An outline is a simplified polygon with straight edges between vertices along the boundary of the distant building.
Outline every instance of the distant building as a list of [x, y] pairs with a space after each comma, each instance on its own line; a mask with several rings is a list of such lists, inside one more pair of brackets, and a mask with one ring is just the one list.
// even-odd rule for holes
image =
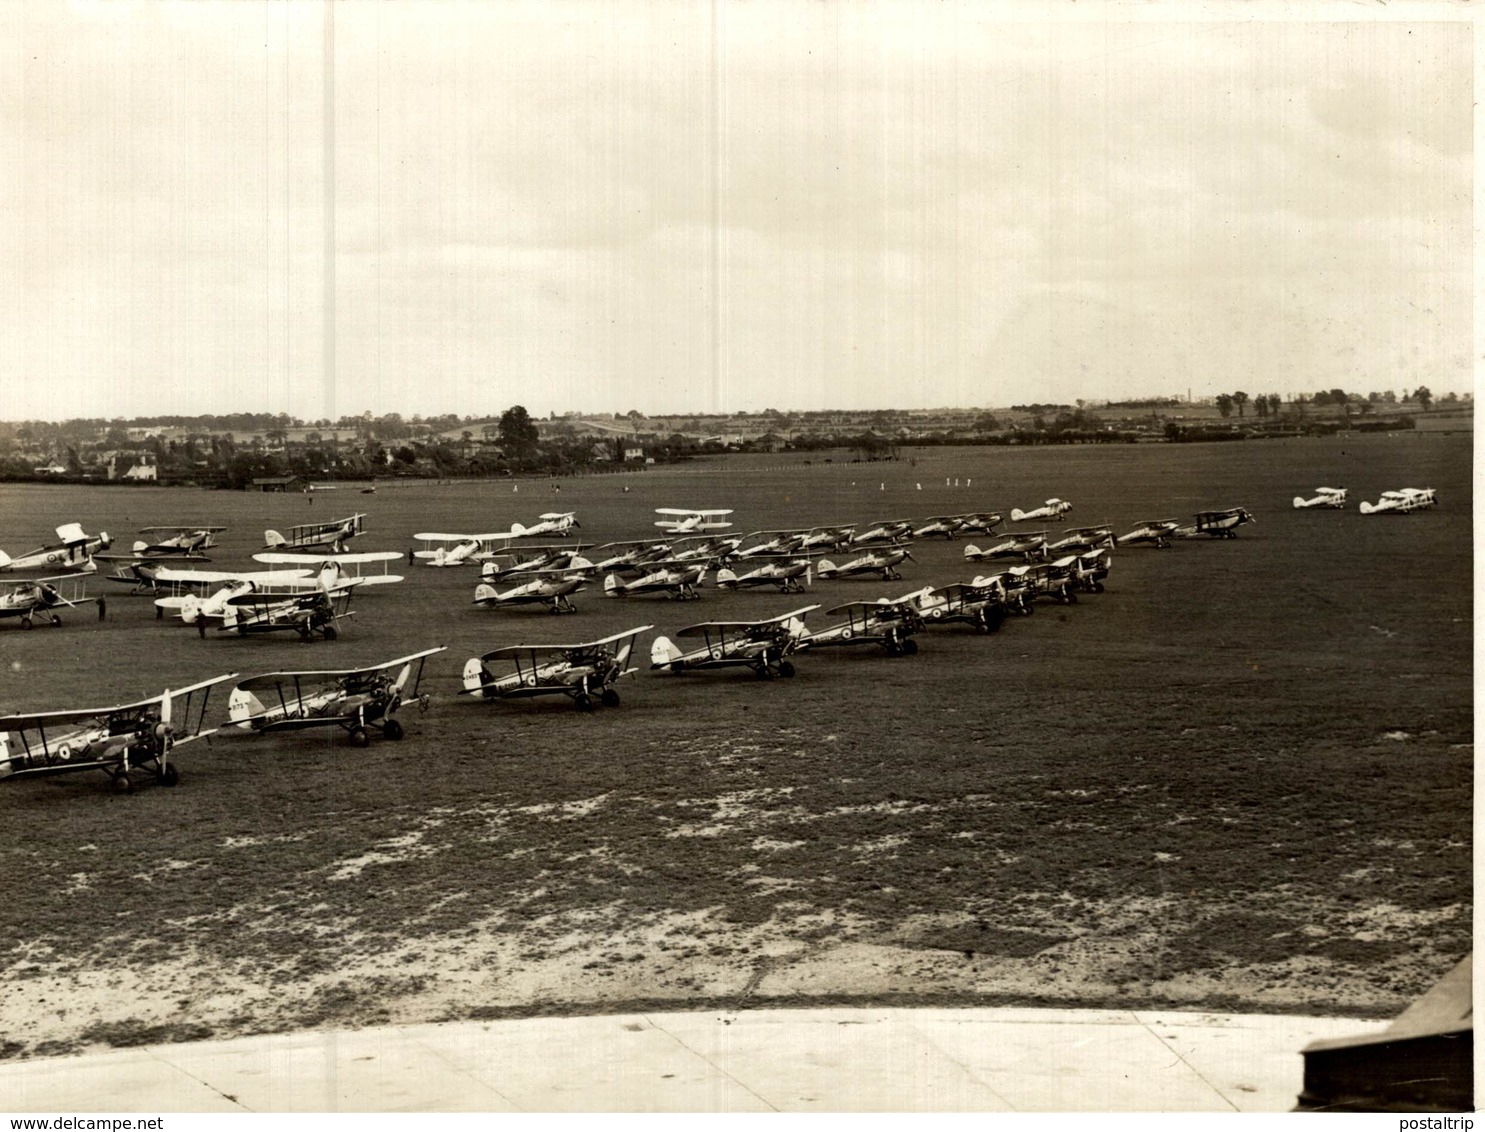
[[309, 490], [310, 483], [305, 477], [297, 475], [262, 477], [253, 479], [252, 484], [254, 489], [264, 492], [305, 492]]

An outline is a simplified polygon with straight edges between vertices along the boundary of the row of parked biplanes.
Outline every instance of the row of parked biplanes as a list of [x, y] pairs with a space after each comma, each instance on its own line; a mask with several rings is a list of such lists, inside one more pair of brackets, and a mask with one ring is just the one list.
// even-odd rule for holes
[[[738, 538], [713, 533], [730, 527], [727, 510], [661, 509], [667, 540], [515, 549], [511, 540], [567, 532], [578, 525], [574, 513], [548, 513], [536, 524], [493, 535], [418, 535], [426, 547], [408, 557], [432, 566], [480, 564], [476, 605], [545, 601], [554, 612], [572, 611], [570, 595], [601, 574], [609, 597], [657, 591], [690, 598], [709, 569], [725, 589], [771, 585], [788, 594], [819, 578], [871, 574], [893, 581], [914, 539], [985, 534], [985, 546], [966, 545], [966, 561], [1018, 560], [1004, 571], [941, 587], [925, 586], [894, 598], [843, 603], [825, 611], [832, 623], [810, 628], [818, 603], [757, 620], [700, 622], [651, 641], [649, 668], [663, 674], [744, 667], [761, 679], [794, 676], [796, 657], [811, 650], [873, 645], [896, 657], [917, 653], [916, 635], [926, 626], [961, 624], [992, 633], [1011, 615], [1030, 616], [1041, 599], [1072, 605], [1081, 593], [1103, 593], [1112, 549], [1122, 545], [1168, 546], [1176, 537], [1231, 537], [1254, 518], [1243, 508], [1201, 512], [1190, 525], [1174, 519], [1148, 521], [1119, 536], [1109, 525], [1069, 528], [1054, 540], [1046, 531], [995, 533], [1002, 516], [987, 512], [850, 526], [762, 531]], [[180, 779], [171, 751], [219, 729], [206, 726], [212, 689], [231, 680], [226, 725], [261, 733], [338, 726], [355, 745], [367, 746], [372, 735], [401, 740], [400, 708], [430, 704], [420, 689], [425, 661], [446, 648], [437, 647], [360, 669], [269, 673], [238, 681], [235, 672], [120, 707], [0, 716], [0, 778], [16, 779], [98, 770], [127, 792], [142, 778], [173, 787]], [[332, 639], [352, 589], [402, 580], [384, 571], [397, 552], [350, 553], [344, 544], [364, 531], [364, 514], [265, 534], [267, 549], [253, 557], [272, 571], [208, 572], [173, 564], [204, 559], [221, 527], [148, 528], [131, 555], [108, 557], [108, 535], [87, 536], [77, 523], [58, 528], [59, 543], [3, 563], [9, 569], [73, 566], [74, 574], [25, 584], [0, 599], [0, 614], [25, 609], [24, 588], [40, 593], [21, 623], [78, 601], [62, 597], [56, 583], [96, 572], [95, 558], [113, 566], [112, 579], [157, 594], [157, 616], [173, 610], [203, 633], [209, 623], [242, 634], [280, 629]], [[581, 711], [620, 704], [617, 682], [641, 670], [632, 660], [648, 623], [595, 641], [509, 645], [465, 661], [461, 693], [488, 701], [564, 695]], [[1417, 509], [1435, 503], [1433, 491], [1403, 490], [1362, 511]], [[1012, 511], [1013, 521], [1058, 518], [1071, 508], [1055, 498], [1031, 512]], [[1315, 500], [1295, 499], [1295, 506], [1345, 506], [1344, 489], [1319, 489]]]
[[[1406, 514], [1436, 506], [1437, 498], [1435, 489], [1404, 488], [1394, 491], [1383, 491], [1376, 504], [1363, 500], [1359, 505], [1359, 512], [1364, 515], [1387, 513]], [[1293, 500], [1293, 508], [1298, 509], [1324, 508], [1342, 510], [1347, 507], [1348, 489], [1322, 486], [1315, 489], [1316, 494], [1311, 497], [1296, 496]]]

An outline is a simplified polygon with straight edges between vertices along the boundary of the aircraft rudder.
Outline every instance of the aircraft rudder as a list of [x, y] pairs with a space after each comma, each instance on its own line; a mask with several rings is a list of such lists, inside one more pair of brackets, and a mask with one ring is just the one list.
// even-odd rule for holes
[[287, 541], [281, 533], [272, 529], [268, 529], [264, 531], [265, 546], [269, 548], [282, 547], [287, 545]]
[[485, 684], [493, 682], [490, 675], [479, 658], [470, 658], [465, 663], [462, 673], [462, 684], [465, 692], [478, 693]]
[[1011, 518], [1013, 522], [1018, 522], [1023, 521], [1025, 517], [1025, 513], [1018, 509], [1013, 508], [1011, 514]]
[[234, 688], [229, 696], [228, 705], [229, 722], [241, 728], [250, 728], [252, 716], [263, 714], [264, 706], [251, 692], [240, 688]]
[[662, 668], [671, 665], [683, 655], [680, 650], [669, 638], [662, 635], [655, 638], [651, 647], [651, 662], [652, 668]]

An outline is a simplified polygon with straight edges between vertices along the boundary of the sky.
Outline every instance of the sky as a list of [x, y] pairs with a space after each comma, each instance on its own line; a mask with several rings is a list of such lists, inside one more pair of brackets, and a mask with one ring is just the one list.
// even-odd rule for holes
[[363, 413], [489, 415], [519, 402], [530, 410], [668, 413], [967, 406], [1266, 391], [1470, 390], [1473, 370], [1474, 13], [1441, 3], [1200, 6], [824, 0], [416, 0], [408, 2], [62, 0], [0, 7], [0, 418], [15, 420], [271, 410], [309, 419]]

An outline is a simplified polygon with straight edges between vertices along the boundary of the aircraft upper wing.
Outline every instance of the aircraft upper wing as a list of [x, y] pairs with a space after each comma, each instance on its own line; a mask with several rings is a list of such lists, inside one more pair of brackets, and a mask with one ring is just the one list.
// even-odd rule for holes
[[544, 520], [554, 520], [575, 517], [575, 511], [573, 512], [558, 513], [552, 512], [542, 513], [539, 517]]
[[[339, 564], [353, 563], [386, 562], [403, 559], [403, 554], [397, 551], [365, 552], [356, 552], [336, 554], [316, 554], [308, 553], [263, 551], [253, 554], [253, 560], [267, 564], [293, 564], [320, 565], [330, 560]], [[242, 577], [239, 573], [228, 577]]]
[[667, 515], [692, 516], [726, 515], [734, 513], [732, 509], [689, 509], [667, 508], [656, 508], [654, 513]]
[[159, 581], [212, 584], [234, 581], [248, 581], [258, 584], [286, 584], [310, 577], [314, 572], [307, 569], [237, 572], [225, 571], [184, 570], [161, 567], [155, 576]]
[[[101, 708], [64, 710], [58, 711], [0, 716], [0, 732], [32, 730], [71, 720], [105, 719], [118, 714], [158, 705], [163, 701], [167, 692], [160, 695], [132, 703]], [[173, 698], [202, 690], [235, 678], [237, 674], [231, 673], [179, 688], [169, 689], [168, 694]]]
[[141, 527], [138, 533], [192, 534], [197, 533], [216, 533], [228, 529], [223, 526], [189, 525]]
[[770, 618], [747, 621], [714, 621], [688, 626], [677, 631], [676, 636], [701, 636], [712, 630], [742, 630], [762, 627], [779, 623], [801, 616], [819, 608], [819, 604], [813, 604], [802, 608]]
[[336, 679], [347, 676], [365, 675], [384, 670], [445, 651], [448, 646], [440, 646], [377, 664], [355, 669], [308, 671], [287, 671], [262, 674], [239, 682], [236, 687], [245, 690], [275, 686], [282, 681], [312, 678]]

